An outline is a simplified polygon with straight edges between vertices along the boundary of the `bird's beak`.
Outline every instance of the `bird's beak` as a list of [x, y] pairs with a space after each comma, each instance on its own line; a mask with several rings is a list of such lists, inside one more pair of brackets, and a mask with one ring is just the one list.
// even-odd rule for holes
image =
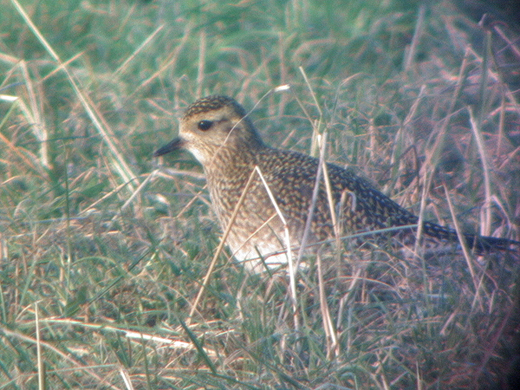
[[176, 150], [183, 148], [185, 144], [185, 141], [181, 138], [175, 138], [169, 143], [160, 148], [154, 152], [154, 157], [158, 157]]

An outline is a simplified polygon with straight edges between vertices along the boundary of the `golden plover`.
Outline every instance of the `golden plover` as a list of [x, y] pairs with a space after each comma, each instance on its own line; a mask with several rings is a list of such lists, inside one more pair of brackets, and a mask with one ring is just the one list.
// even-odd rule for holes
[[[226, 242], [236, 259], [256, 271], [262, 270], [264, 262], [269, 265], [286, 263], [287, 229], [291, 247], [300, 247], [312, 204], [314, 204], [312, 217], [306, 243], [315, 243], [335, 237], [332, 212], [343, 236], [379, 230], [390, 227], [416, 225], [420, 219], [371, 186], [368, 182], [350, 171], [333, 164], [327, 164], [324, 172], [328, 177], [330, 188], [328, 192], [322, 175], [313, 203], [312, 201], [320, 160], [297, 152], [273, 148], [265, 144], [242, 106], [233, 99], [225, 96], [208, 96], [197, 101], [188, 107], [180, 122], [179, 137], [155, 152], [156, 157], [184, 147], [191, 152], [202, 165], [205, 173], [213, 207], [223, 231], [232, 223]], [[492, 250], [505, 250], [520, 243], [512, 240], [464, 234], [465, 243], [479, 253]], [[423, 235], [442, 241], [458, 242], [457, 232], [430, 222], [423, 222]], [[406, 231], [410, 237], [414, 235], [412, 227]], [[233, 220], [232, 216], [239, 201], [240, 205]]]

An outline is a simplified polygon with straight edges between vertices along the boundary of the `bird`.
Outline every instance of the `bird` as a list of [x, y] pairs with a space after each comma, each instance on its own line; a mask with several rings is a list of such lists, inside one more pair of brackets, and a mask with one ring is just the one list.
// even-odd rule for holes
[[[420, 221], [418, 217], [375, 188], [370, 182], [353, 171], [331, 163], [321, 164], [319, 159], [299, 152], [271, 147], [264, 142], [245, 109], [233, 98], [221, 95], [212, 95], [199, 99], [189, 106], [180, 120], [179, 136], [154, 152], [155, 158], [180, 149], [189, 150], [202, 165], [206, 178], [212, 205], [222, 230], [227, 233], [226, 242], [236, 260], [255, 273], [288, 263], [288, 249], [301, 247], [305, 233], [305, 244], [314, 245], [332, 239], [339, 234], [349, 236], [367, 233], [361, 240], [369, 240], [372, 236], [405, 235], [413, 237]], [[460, 238], [454, 229], [426, 221], [422, 225], [422, 235], [436, 241], [457, 243], [462, 240], [477, 253], [509, 250], [520, 243], [514, 240], [463, 233]], [[319, 170], [321, 165], [323, 169], [320, 179]], [[325, 176], [329, 183], [327, 188]]]

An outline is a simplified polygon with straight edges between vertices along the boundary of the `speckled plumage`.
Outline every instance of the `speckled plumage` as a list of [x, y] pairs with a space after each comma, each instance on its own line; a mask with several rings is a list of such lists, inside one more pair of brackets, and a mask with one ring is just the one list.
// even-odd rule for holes
[[[157, 151], [156, 157], [180, 148], [188, 149], [202, 163], [206, 176], [213, 206], [223, 230], [228, 226], [233, 212], [249, 179], [253, 175], [252, 181], [227, 238], [227, 243], [238, 261], [247, 261], [251, 269], [260, 270], [263, 264], [257, 260], [260, 254], [267, 264], [286, 263], [286, 253], [271, 254], [286, 250], [283, 225], [269, 196], [268, 192], [254, 168], [258, 167], [288, 225], [292, 247], [299, 247], [308, 215], [317, 175], [319, 160], [300, 153], [268, 147], [262, 140], [243, 108], [234, 99], [223, 96], [210, 96], [200, 99], [189, 106], [181, 120], [179, 137]], [[326, 164], [332, 192], [334, 212], [337, 216], [342, 236], [390, 227], [418, 224], [417, 217], [374, 188], [365, 180], [348, 170], [332, 164]], [[322, 178], [314, 211], [308, 243], [313, 243], [334, 237], [330, 205]], [[480, 237], [468, 234], [464, 236], [468, 245], [480, 252], [495, 249], [503, 250], [519, 243], [510, 240], [490, 237]], [[455, 231], [426, 221], [423, 226], [424, 235], [440, 240], [459, 241]]]

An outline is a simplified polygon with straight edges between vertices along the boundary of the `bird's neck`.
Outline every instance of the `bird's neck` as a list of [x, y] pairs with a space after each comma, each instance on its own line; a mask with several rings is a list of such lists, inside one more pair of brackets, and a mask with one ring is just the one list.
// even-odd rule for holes
[[229, 149], [221, 149], [209, 163], [204, 164], [204, 169], [213, 206], [216, 213], [222, 226], [226, 226], [238, 199], [240, 198], [251, 176], [254, 175], [254, 169], [257, 164], [258, 158], [258, 151], [245, 148], [239, 152]]
[[235, 147], [231, 148], [222, 147], [215, 153], [211, 159], [204, 164], [204, 170], [209, 183], [211, 186], [211, 179], [222, 181], [230, 181], [243, 180], [243, 177], [246, 176], [246, 181], [256, 165], [258, 164], [258, 157], [266, 146], [263, 144], [259, 144], [252, 147], [249, 145], [239, 148]]

